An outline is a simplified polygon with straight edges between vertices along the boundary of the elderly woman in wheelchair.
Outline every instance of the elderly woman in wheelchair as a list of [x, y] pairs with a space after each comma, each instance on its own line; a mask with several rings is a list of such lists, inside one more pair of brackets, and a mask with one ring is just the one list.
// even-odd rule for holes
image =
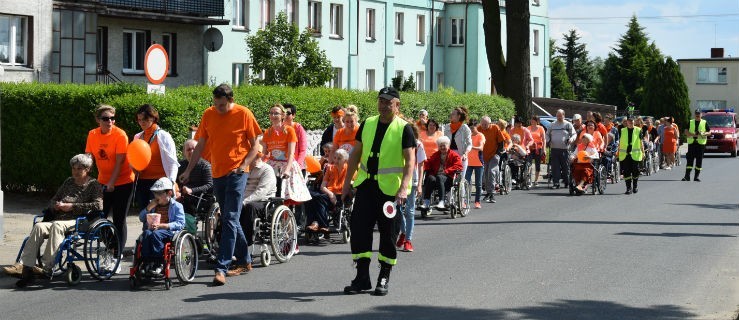
[[[24, 243], [19, 261], [15, 265], [3, 268], [8, 275], [21, 276], [21, 280], [15, 284], [19, 287], [24, 287], [32, 283], [35, 275], [51, 275], [55, 263], [55, 259], [62, 243], [65, 239], [66, 233], [74, 228], [77, 222], [77, 218], [86, 216], [90, 211], [101, 211], [103, 207], [103, 189], [97, 180], [88, 175], [93, 163], [92, 158], [85, 154], [77, 154], [70, 161], [72, 176], [66, 179], [49, 203], [49, 207], [45, 210], [42, 222], [35, 223], [29, 237]], [[37, 264], [38, 256], [45, 238], [49, 238], [41, 257], [41, 268]]]
[[575, 156], [570, 158], [573, 165], [572, 173], [576, 191], [579, 194], [583, 194], [586, 189], [586, 185], [594, 183], [595, 167], [592, 161], [599, 158], [599, 154], [596, 145], [593, 144], [593, 136], [587, 133], [586, 133], [581, 136], [580, 141], [577, 145]]
[[443, 210], [445, 206], [446, 193], [450, 190], [454, 177], [463, 169], [461, 157], [455, 152], [450, 149], [450, 139], [445, 136], [441, 136], [436, 142], [438, 147], [438, 151], [431, 155], [424, 165], [424, 170], [426, 174], [423, 185], [423, 209], [429, 209], [431, 201], [431, 196], [434, 190], [438, 190], [440, 200], [436, 207]]

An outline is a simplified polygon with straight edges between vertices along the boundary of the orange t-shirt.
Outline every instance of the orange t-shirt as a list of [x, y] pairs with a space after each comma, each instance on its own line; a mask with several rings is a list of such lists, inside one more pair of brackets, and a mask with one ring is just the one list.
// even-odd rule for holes
[[536, 127], [528, 126], [529, 130], [531, 133], [534, 143], [532, 146], [532, 150], [535, 149], [542, 149], [544, 145], [545, 133], [545, 132], [544, 128], [540, 125], [536, 125]]
[[[468, 167], [480, 167], [484, 165], [480, 159], [480, 151], [475, 149], [471, 149], [468, 154]], [[479, 133], [471, 135], [473, 148], [474, 147], [480, 146], [485, 144], [485, 136], [478, 132]]]
[[443, 135], [443, 131], [436, 131], [433, 135], [429, 136], [427, 131], [421, 131], [418, 139], [422, 142], [427, 159], [429, 159], [432, 155], [438, 151], [437, 139]]
[[282, 130], [277, 130], [272, 127], [265, 129], [262, 140], [266, 146], [266, 150], [265, 154], [269, 159], [281, 161], [286, 161], [288, 158], [288, 151], [289, 143], [297, 143], [298, 139], [294, 127], [286, 125], [282, 127]]
[[[97, 180], [102, 184], [108, 184], [115, 166], [117, 155], [125, 155], [127, 151], [128, 141], [127, 133], [114, 125], [109, 133], [103, 134], [99, 127], [89, 131], [85, 149], [85, 152], [93, 155], [98, 172], [98, 176]], [[128, 161], [124, 156], [124, 160], [121, 165], [118, 176], [115, 179], [114, 185], [117, 186], [133, 182], [135, 177], [129, 165]]]
[[151, 127], [144, 131], [144, 133], [141, 138], [147, 143], [151, 140], [150, 146], [151, 152], [151, 159], [148, 165], [144, 170], [140, 172], [139, 179], [158, 179], [167, 175], [164, 170], [161, 156], [161, 152], [159, 147], [159, 143], [156, 137], [152, 140], [151, 138], [153, 134], [158, 127], [155, 123]]
[[[600, 133], [596, 130], [592, 135], [594, 140], [590, 143], [599, 151], [604, 151], [600, 148], [604, 143], [603, 137], [602, 137]], [[578, 137], [578, 143], [580, 142], [579, 141], [586, 132], [587, 131], [583, 130]]]
[[356, 125], [352, 131], [345, 127], [338, 130], [334, 136], [333, 141], [334, 147], [335, 145], [336, 150], [343, 149], [350, 154], [353, 148], [356, 143], [356, 135], [358, 128]]
[[495, 155], [498, 148], [498, 145], [504, 141], [504, 137], [501, 132], [501, 130], [495, 125], [491, 125], [487, 130], [482, 128], [481, 124], [476, 130], [485, 136], [485, 143], [483, 149], [483, 157], [485, 162], [489, 161]]
[[217, 178], [225, 176], [232, 170], [240, 166], [249, 151], [251, 147], [249, 140], [257, 137], [262, 132], [252, 112], [247, 108], [240, 105], [234, 104], [232, 108], [224, 114], [220, 114], [214, 107], [209, 107], [203, 114], [200, 125], [198, 129], [198, 136], [207, 139], [207, 147], [210, 152], [210, 161], [212, 168], [212, 174], [213, 178]]
[[500, 131], [503, 136], [505, 142], [504, 147], [506, 149], [510, 148], [511, 141], [510, 143], [511, 137], [510, 135], [507, 131], [503, 130], [500, 130]]
[[326, 174], [324, 178], [326, 182], [326, 188], [333, 193], [338, 194], [342, 192], [343, 185], [345, 178], [347, 170], [347, 165], [346, 163], [340, 168], [336, 165], [327, 165]]

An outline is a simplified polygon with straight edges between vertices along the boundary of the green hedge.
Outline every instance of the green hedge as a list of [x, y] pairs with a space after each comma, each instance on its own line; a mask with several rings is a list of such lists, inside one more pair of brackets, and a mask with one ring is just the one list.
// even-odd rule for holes
[[[0, 93], [2, 132], [2, 189], [13, 191], [39, 191], [52, 192], [70, 174], [68, 160], [75, 154], [83, 152], [88, 131], [98, 125], [94, 122], [93, 112], [99, 103], [106, 103], [116, 107], [117, 125], [127, 131], [130, 139], [140, 130], [135, 120], [135, 111], [141, 104], [148, 103], [159, 109], [161, 127], [171, 133], [177, 145], [181, 146], [189, 132], [189, 126], [198, 124], [202, 111], [211, 104], [211, 86], [193, 86], [168, 89], [165, 96], [147, 95], [143, 87], [134, 85], [67, 85], [28, 83], [14, 84], [0, 83]], [[253, 111], [261, 126], [267, 127], [269, 106], [278, 103], [291, 103], [297, 106], [299, 122], [309, 129], [324, 129], [330, 121], [329, 112], [334, 105], [356, 104], [362, 119], [377, 113], [377, 93], [323, 88], [299, 88], [244, 86], [235, 88], [235, 102], [248, 106]], [[467, 106], [474, 118], [484, 115], [507, 118], [514, 114], [513, 103], [509, 100], [495, 96], [455, 93], [449, 89], [433, 93], [401, 93], [401, 112], [414, 117], [420, 109], [429, 110], [430, 117], [442, 123], [446, 122], [452, 108], [462, 105]]]

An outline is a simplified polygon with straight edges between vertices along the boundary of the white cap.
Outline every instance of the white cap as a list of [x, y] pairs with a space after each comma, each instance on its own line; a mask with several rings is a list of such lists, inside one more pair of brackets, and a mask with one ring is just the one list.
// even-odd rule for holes
[[572, 118], [572, 120], [582, 120], [582, 116], [579, 114], [574, 114]]
[[173, 190], [173, 183], [170, 179], [166, 177], [162, 177], [155, 182], [150, 189], [150, 191], [158, 191]]

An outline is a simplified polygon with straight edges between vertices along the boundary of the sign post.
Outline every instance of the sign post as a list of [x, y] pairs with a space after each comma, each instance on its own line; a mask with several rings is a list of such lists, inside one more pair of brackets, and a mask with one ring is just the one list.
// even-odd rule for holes
[[145, 56], [144, 67], [145, 74], [149, 82], [147, 86], [147, 93], [165, 94], [165, 86], [162, 84], [166, 78], [169, 71], [169, 60], [168, 55], [164, 47], [158, 44], [153, 44], [148, 49]]

